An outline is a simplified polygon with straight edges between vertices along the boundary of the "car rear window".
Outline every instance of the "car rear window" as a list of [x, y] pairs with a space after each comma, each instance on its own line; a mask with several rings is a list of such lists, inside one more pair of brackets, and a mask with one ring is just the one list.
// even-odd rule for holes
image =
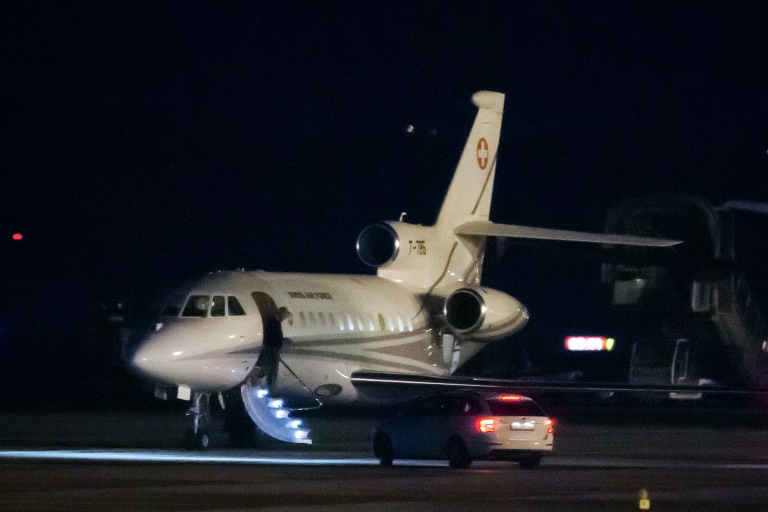
[[489, 400], [488, 404], [491, 414], [497, 416], [547, 416], [534, 401], [526, 400], [516, 402], [493, 400]]

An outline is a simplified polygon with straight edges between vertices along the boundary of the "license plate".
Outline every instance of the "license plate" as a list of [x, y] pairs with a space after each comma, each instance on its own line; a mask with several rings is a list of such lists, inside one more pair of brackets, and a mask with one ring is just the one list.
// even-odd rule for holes
[[522, 422], [512, 422], [511, 425], [511, 429], [514, 430], [534, 430], [535, 426], [533, 422], [529, 421], [524, 421]]

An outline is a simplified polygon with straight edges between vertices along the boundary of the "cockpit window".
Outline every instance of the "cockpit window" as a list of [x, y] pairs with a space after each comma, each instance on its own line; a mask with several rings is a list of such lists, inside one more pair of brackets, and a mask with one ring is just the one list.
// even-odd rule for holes
[[225, 296], [212, 296], [211, 308], [210, 313], [212, 317], [218, 317], [225, 316]]
[[207, 315], [209, 302], [210, 300], [208, 296], [195, 295], [191, 295], [186, 304], [182, 313], [182, 317], [206, 317]]
[[185, 296], [183, 295], [175, 295], [177, 296], [170, 297], [165, 304], [161, 313], [162, 316], [170, 316], [174, 317], [178, 316], [181, 311]]
[[241, 316], [246, 314], [238, 300], [233, 296], [227, 296], [228, 303], [229, 315], [232, 316]]

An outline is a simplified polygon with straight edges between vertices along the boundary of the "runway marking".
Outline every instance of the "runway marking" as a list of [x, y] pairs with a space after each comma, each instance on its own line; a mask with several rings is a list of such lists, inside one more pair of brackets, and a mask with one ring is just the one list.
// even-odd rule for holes
[[[227, 464], [333, 466], [378, 466], [380, 461], [372, 457], [337, 457], [330, 453], [320, 457], [304, 453], [290, 456], [268, 455], [226, 454], [214, 452], [198, 452], [159, 450], [107, 450], [89, 449], [73, 450], [67, 449], [53, 450], [49, 449], [29, 450], [10, 449], [12, 450], [0, 450], [0, 460], [35, 460], [137, 462]], [[569, 457], [549, 456], [542, 461], [542, 467], [560, 468], [567, 467], [594, 468], [635, 469], [648, 468], [687, 468], [710, 469], [752, 470], [768, 471], [768, 462], [730, 462], [686, 461], [667, 459], [658, 459], [642, 460], [617, 457], [612, 458], [586, 457]], [[447, 467], [447, 462], [438, 460], [408, 460], [396, 459], [394, 463], [398, 466], [433, 467]], [[473, 467], [481, 468], [506, 463], [477, 461]]]
[[[0, 459], [53, 460], [106, 461], [131, 462], [201, 463], [232, 464], [293, 465], [332, 465], [336, 466], [351, 465], [379, 465], [379, 460], [371, 457], [338, 458], [329, 456], [324, 458], [310, 457], [303, 454], [298, 454], [292, 457], [241, 455], [227, 455], [215, 453], [198, 453], [183, 451], [155, 451], [117, 450], [111, 451], [82, 449], [84, 450], [6, 450], [0, 451]], [[398, 461], [398, 465], [427, 466], [444, 466], [448, 464], [441, 461], [405, 461]]]
[[628, 469], [653, 468], [671, 468], [714, 469], [735, 469], [768, 470], [768, 460], [764, 462], [717, 462], [693, 460], [665, 459], [642, 459], [618, 457], [563, 457], [553, 456], [542, 459], [548, 466], [567, 467], [582, 467]]

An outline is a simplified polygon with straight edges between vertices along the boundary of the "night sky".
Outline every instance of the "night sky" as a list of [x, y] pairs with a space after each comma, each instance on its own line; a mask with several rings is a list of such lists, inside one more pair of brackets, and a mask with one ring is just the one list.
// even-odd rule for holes
[[[206, 2], [101, 2], [5, 2], [0, 9], [2, 53], [0, 220], [3, 289], [0, 295], [0, 354], [5, 369], [42, 353], [54, 365], [67, 357], [61, 346], [77, 346], [99, 306], [117, 301], [140, 303], [178, 279], [221, 268], [372, 274], [355, 256], [354, 240], [364, 225], [408, 212], [407, 221], [432, 224], [475, 114], [470, 95], [481, 88], [507, 93], [491, 220], [537, 226], [600, 231], [607, 209], [618, 199], [660, 192], [692, 193], [718, 204], [729, 199], [768, 199], [768, 9], [766, 2], [437, 2], [235, 2], [221, 6]], [[486, 282], [538, 307], [532, 315], [555, 315], [540, 306], [565, 295], [588, 293], [596, 264], [538, 256], [534, 270], [510, 256], [489, 263]], [[754, 283], [766, 285], [759, 265], [767, 226], [752, 214], [737, 214], [738, 251]], [[11, 241], [14, 232], [24, 233], [22, 242]]]

